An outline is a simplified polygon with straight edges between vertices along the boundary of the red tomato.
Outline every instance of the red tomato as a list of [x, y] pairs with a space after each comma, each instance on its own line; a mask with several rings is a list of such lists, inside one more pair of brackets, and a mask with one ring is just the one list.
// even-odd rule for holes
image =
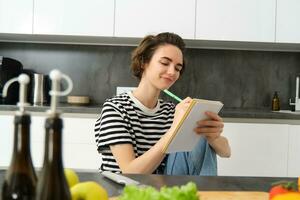
[[279, 194], [283, 194], [289, 192], [289, 190], [284, 188], [282, 185], [277, 185], [273, 187], [272, 187], [270, 191], [269, 192], [269, 198], [270, 200], [275, 196]]

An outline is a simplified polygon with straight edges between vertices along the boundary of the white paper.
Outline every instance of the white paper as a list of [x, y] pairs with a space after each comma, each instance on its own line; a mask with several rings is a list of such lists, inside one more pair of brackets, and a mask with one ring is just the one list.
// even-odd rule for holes
[[197, 104], [196, 102], [189, 114], [184, 121], [173, 139], [169, 145], [166, 151], [166, 153], [180, 152], [185, 151], [189, 151], [193, 150], [193, 149], [199, 140], [201, 136], [197, 134], [194, 132], [194, 128], [196, 128], [196, 123], [201, 120], [209, 118], [205, 114], [206, 111], [209, 111], [217, 113], [220, 111], [224, 104], [218, 101], [211, 101], [207, 100], [197, 99]]

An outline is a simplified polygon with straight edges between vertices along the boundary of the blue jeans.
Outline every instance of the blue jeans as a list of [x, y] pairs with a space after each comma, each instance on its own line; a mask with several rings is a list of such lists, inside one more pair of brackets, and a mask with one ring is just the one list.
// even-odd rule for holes
[[190, 152], [181, 152], [173, 153], [169, 154], [167, 160], [166, 165], [164, 169], [164, 175], [194, 175], [213, 176], [217, 176], [217, 162], [216, 155], [215, 151], [211, 148], [206, 139], [205, 140], [202, 136], [194, 149]]

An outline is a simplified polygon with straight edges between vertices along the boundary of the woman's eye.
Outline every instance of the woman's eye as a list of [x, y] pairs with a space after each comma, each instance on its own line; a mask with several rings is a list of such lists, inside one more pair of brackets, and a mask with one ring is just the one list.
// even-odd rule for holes
[[165, 62], [161, 62], [161, 64], [167, 66], [169, 64]]

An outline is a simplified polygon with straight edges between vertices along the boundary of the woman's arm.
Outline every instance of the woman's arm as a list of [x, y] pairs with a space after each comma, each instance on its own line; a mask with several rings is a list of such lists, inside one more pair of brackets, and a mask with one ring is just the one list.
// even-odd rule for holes
[[220, 157], [230, 157], [231, 155], [231, 151], [230, 146], [227, 139], [223, 136], [220, 135], [223, 131], [224, 124], [222, 118], [218, 115], [216, 113], [210, 112], [206, 112], [206, 115], [210, 118], [207, 120], [203, 120], [198, 122], [198, 126], [195, 130], [196, 133], [204, 135], [210, 145]]
[[208, 142], [215, 151], [220, 157], [227, 157], [227, 158], [231, 156], [231, 151], [227, 138], [223, 137], [225, 136], [220, 136], [215, 139], [211, 141], [208, 140]]

